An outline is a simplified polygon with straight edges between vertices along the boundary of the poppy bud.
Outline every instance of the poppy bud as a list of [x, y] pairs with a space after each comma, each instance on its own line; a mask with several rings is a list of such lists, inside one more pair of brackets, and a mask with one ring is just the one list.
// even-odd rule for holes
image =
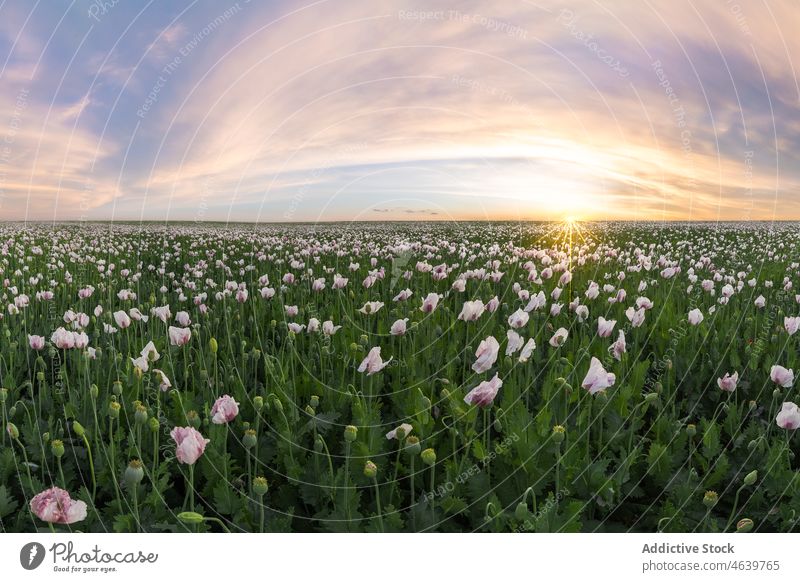
[[321, 453], [324, 449], [324, 443], [321, 437], [319, 436], [318, 435], [314, 442], [314, 449], [316, 453]]
[[717, 504], [718, 500], [718, 494], [714, 491], [709, 491], [705, 492], [703, 500], [703, 504], [708, 508], [713, 508]]
[[19, 431], [15, 424], [14, 424], [10, 422], [8, 423], [7, 424], [7, 432], [9, 435], [13, 440], [17, 440], [19, 437]]
[[314, 417], [316, 414], [315, 409], [308, 405], [305, 407], [305, 411], [309, 416]]
[[780, 390], [777, 388], [775, 388], [773, 392], [773, 398], [777, 400], [777, 399], [781, 398], [782, 394]]
[[209, 348], [212, 354], [217, 354], [218, 350], [218, 344], [216, 339], [212, 337], [209, 341]]
[[750, 486], [754, 484], [757, 480], [758, 476], [758, 472], [757, 470], [753, 470], [753, 471], [747, 474], [744, 479], [744, 484], [748, 486]]
[[73, 430], [73, 431], [78, 437], [82, 438], [85, 434], [85, 429], [78, 421], [74, 421], [72, 426]]
[[377, 473], [377, 466], [371, 461], [369, 460], [365, 463], [364, 472], [365, 477], [372, 479], [376, 477]]
[[48, 432], [44, 432], [42, 435], [42, 439], [43, 443], [47, 444], [50, 440], [50, 433]]
[[407, 437], [405, 441], [405, 450], [411, 455], [416, 455], [420, 453], [421, 447], [420, 442], [418, 437], [412, 435]]
[[527, 504], [523, 501], [517, 504], [515, 511], [515, 518], [519, 521], [525, 521], [528, 516], [528, 508]]
[[750, 410], [752, 411], [756, 409], [757, 405], [756, 401], [752, 400], [750, 400], [748, 404]]
[[496, 432], [502, 432], [502, 424], [499, 418], [495, 418], [494, 422], [493, 423], [493, 427]]
[[90, 395], [92, 399], [96, 399], [98, 397], [99, 393], [99, 389], [97, 385], [93, 383], [90, 387]]
[[252, 488], [253, 486], [253, 492], [260, 497], [266, 494], [268, 490], [268, 483], [265, 477], [257, 477], [253, 479]]
[[737, 533], [746, 533], [752, 530], [754, 523], [752, 519], [748, 518], [744, 518], [737, 523]]
[[757, 448], [759, 443], [758, 439], [754, 439], [748, 442], [748, 452], [752, 452]]
[[36, 375], [38, 383], [39, 382], [44, 382], [45, 378], [45, 376], [44, 372], [40, 372], [42, 371], [38, 372], [37, 373]]
[[344, 438], [346, 442], [352, 442], [356, 440], [358, 431], [357, 427], [352, 425], [348, 425], [344, 430]]
[[6, 402], [8, 394], [8, 390], [5, 388], [0, 388], [0, 403], [2, 403]]
[[645, 395], [644, 401], [649, 404], [655, 403], [657, 400], [658, 402], [659, 394], [656, 392], [652, 392]]
[[246, 430], [243, 438], [243, 444], [246, 449], [250, 449], [254, 447], [257, 443], [257, 434], [255, 430], [251, 429]]
[[51, 451], [54, 456], [60, 459], [64, 455], [65, 451], [63, 442], [58, 439], [54, 439], [51, 444]]
[[423, 450], [421, 454], [422, 461], [427, 465], [431, 466], [435, 464], [436, 460], [436, 454], [433, 448], [428, 448]]
[[193, 410], [189, 410], [186, 414], [187, 423], [192, 427], [196, 429], [200, 426], [201, 422], [197, 412]]
[[157, 431], [159, 427], [159, 422], [157, 418], [153, 417], [151, 417], [148, 421], [148, 425], [150, 430], [153, 432]]
[[134, 487], [140, 483], [144, 476], [143, 466], [141, 460], [135, 459], [130, 462], [123, 475], [123, 481], [128, 488]]
[[178, 520], [186, 524], [194, 525], [202, 523], [204, 521], [204, 517], [199, 513], [187, 511], [188, 512], [182, 512], [177, 515]]

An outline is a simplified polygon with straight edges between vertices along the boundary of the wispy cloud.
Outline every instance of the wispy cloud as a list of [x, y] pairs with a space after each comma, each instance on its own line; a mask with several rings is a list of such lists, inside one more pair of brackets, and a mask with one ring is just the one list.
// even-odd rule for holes
[[[800, 216], [800, 96], [793, 57], [800, 54], [800, 40], [789, 26], [795, 8], [786, 0], [759, 6], [660, 0], [637, 3], [428, 1], [419, 3], [391, 0], [339, 3], [239, 3], [184, 2], [137, 12], [120, 4], [98, 24], [87, 23], [83, 44], [34, 14], [25, 28], [25, 7], [15, 5], [13, 24], [0, 25], [0, 40], [21, 26], [26, 47], [11, 52], [8, 75], [0, 73], [0, 87], [14, 89], [20, 70], [39, 60], [47, 72], [66, 71], [63, 80], [48, 73], [31, 83], [29, 120], [34, 111], [49, 121], [21, 140], [33, 139], [32, 148], [17, 148], [22, 164], [6, 169], [6, 182], [27, 186], [31, 217], [73, 217], [76, 208], [55, 203], [55, 195], [73, 194], [81, 172], [90, 174], [101, 192], [86, 211], [92, 217], [193, 219], [202, 200], [204, 218], [266, 220], [474, 218], [559, 218], [567, 213], [591, 218], [730, 219]], [[43, 47], [53, 35], [74, 54]], [[3, 214], [12, 216], [12, 206], [3, 204]], [[44, 167], [62, 179], [42, 174]]]

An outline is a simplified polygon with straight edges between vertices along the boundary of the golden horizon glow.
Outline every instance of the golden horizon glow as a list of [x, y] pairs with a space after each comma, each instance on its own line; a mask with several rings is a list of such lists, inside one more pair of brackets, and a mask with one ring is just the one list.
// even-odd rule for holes
[[800, 54], [800, 38], [790, 27], [797, 9], [788, 2], [747, 12], [747, 35], [728, 4], [687, 0], [616, 3], [613, 10], [593, 0], [576, 0], [566, 9], [554, 0], [513, 3], [497, 0], [430, 0], [430, 14], [398, 0], [321, 2], [300, 6], [287, 0], [238, 4], [221, 18], [218, 4], [200, 3], [179, 14], [171, 3], [154, 3], [143, 18], [136, 3], [118, 3], [98, 27], [79, 4], [65, 8], [62, 20], [71, 26], [57, 26], [48, 11], [20, 0], [0, 3], [0, 46], [10, 49], [0, 76], [6, 121], [0, 124], [0, 217], [15, 220], [240, 220], [256, 222], [371, 220], [539, 220], [564, 222], [577, 238], [580, 220], [765, 220], [800, 217], [800, 85], [792, 57]]

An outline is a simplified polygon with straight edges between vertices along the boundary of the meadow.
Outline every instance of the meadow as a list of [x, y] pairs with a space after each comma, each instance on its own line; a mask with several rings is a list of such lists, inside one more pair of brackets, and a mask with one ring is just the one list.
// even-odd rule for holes
[[0, 443], [0, 528], [5, 532], [61, 531], [112, 532], [796, 532], [800, 508], [797, 370], [800, 320], [800, 233], [795, 223], [595, 223], [570, 221], [559, 223], [367, 223], [308, 225], [8, 224], [0, 227], [0, 278], [3, 282], [0, 361], [0, 404], [4, 429]]

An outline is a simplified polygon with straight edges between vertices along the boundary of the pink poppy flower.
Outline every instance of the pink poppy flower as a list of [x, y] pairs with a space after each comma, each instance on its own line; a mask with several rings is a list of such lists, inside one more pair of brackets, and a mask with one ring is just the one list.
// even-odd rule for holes
[[72, 500], [68, 492], [57, 487], [53, 487], [39, 493], [31, 500], [30, 505], [32, 512], [43, 521], [56, 524], [71, 524], [84, 520], [87, 515], [87, 507], [85, 502], [78, 500]]
[[176, 444], [176, 457], [180, 463], [189, 464], [194, 464], [204, 452], [206, 446], [211, 440], [205, 439], [197, 430], [191, 427], [176, 427], [171, 431], [170, 435]]
[[239, 412], [239, 408], [238, 404], [233, 398], [228, 395], [224, 395], [216, 400], [211, 410], [212, 419], [211, 419], [214, 424], [226, 424], [235, 419]]
[[497, 373], [491, 380], [482, 382], [478, 386], [474, 388], [465, 396], [464, 401], [469, 404], [481, 407], [487, 407], [491, 405], [496, 397], [499, 390], [502, 386], [503, 382], [499, 377]]

